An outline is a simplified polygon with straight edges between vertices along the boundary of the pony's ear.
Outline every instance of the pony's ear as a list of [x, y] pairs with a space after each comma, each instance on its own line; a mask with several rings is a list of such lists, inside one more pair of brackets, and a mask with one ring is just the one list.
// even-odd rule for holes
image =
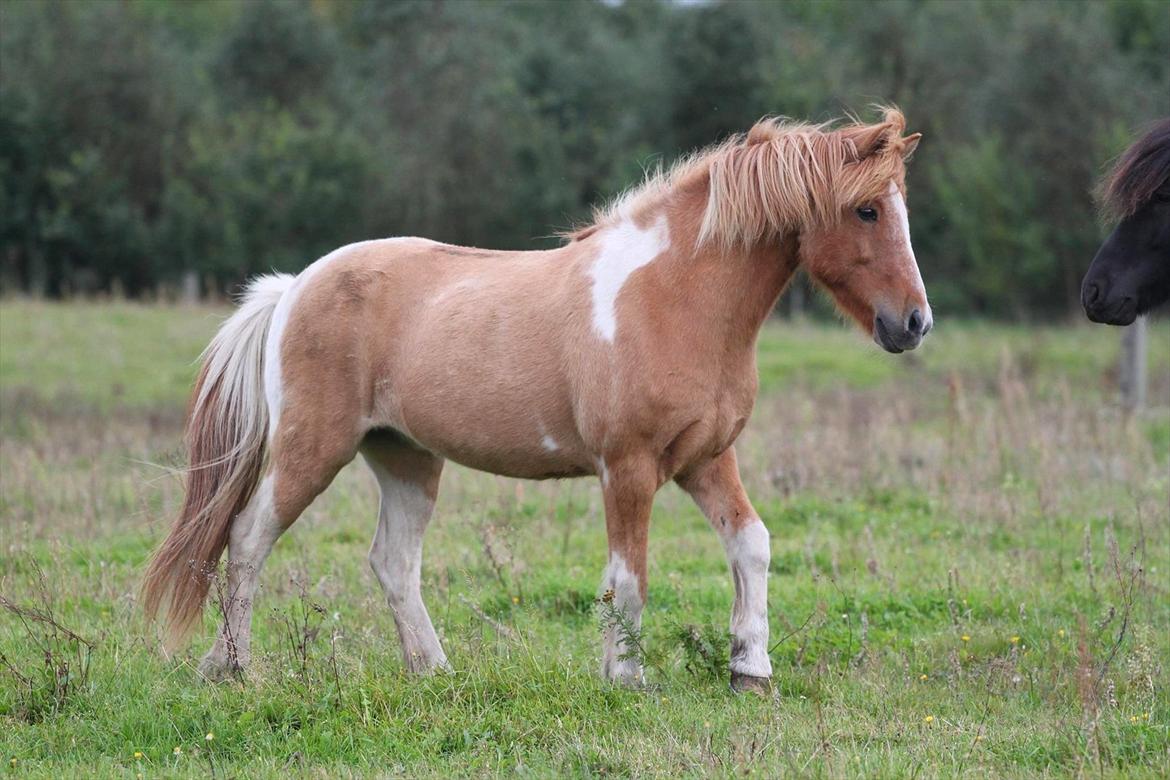
[[856, 125], [842, 129], [846, 139], [851, 142], [856, 152], [858, 162], [891, 149], [899, 148], [902, 134], [905, 130], [905, 117], [897, 108], [877, 106], [883, 113], [883, 121], [870, 125]]
[[909, 158], [913, 154], [919, 143], [922, 137], [922, 133], [917, 132], [905, 137], [902, 141], [902, 156], [904, 160]]
[[863, 126], [846, 130], [848, 140], [852, 142], [856, 152], [858, 160], [863, 160], [882, 150], [887, 145], [891, 131], [891, 126], [887, 123]]

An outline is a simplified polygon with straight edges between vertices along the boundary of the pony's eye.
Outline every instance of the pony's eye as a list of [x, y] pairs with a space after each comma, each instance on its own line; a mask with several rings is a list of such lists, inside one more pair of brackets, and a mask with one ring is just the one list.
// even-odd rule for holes
[[876, 222], [878, 218], [877, 210], [871, 207], [861, 207], [856, 210], [857, 215], [862, 221], [869, 222]]

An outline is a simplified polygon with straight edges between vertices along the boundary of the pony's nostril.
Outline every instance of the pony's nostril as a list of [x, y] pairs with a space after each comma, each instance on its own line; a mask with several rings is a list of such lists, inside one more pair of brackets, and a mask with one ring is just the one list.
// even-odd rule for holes
[[910, 315], [907, 324], [907, 330], [914, 335], [921, 335], [923, 331], [923, 326], [924, 322], [922, 314], [919, 309], [915, 309]]
[[1100, 293], [1098, 285], [1094, 282], [1090, 282], [1085, 287], [1083, 301], [1085, 304], [1090, 305], [1097, 302]]

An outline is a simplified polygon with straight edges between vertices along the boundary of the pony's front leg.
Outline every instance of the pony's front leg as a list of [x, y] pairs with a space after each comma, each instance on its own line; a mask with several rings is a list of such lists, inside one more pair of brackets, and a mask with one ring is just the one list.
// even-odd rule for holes
[[735, 597], [730, 625], [732, 635], [730, 668], [732, 689], [767, 692], [772, 670], [768, 654], [767, 577], [770, 559], [770, 535], [750, 503], [740, 480], [734, 448], [729, 449], [676, 481], [691, 495], [723, 542], [735, 588]]
[[652, 460], [629, 460], [607, 464], [603, 459], [600, 468], [603, 489], [609, 554], [602, 585], [604, 625], [603, 632], [602, 673], [607, 679], [629, 685], [639, 685], [643, 678], [640, 642], [641, 616], [647, 593], [647, 554], [649, 523], [653, 498], [658, 485], [656, 467]]

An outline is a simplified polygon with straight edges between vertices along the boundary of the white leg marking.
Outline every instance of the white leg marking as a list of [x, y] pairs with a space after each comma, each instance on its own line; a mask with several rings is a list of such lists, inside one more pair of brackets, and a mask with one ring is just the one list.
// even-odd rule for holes
[[670, 243], [667, 220], [664, 214], [648, 229], [640, 229], [628, 219], [602, 232], [600, 252], [591, 268], [593, 325], [598, 334], [606, 341], [613, 343], [616, 332], [616, 307], [618, 295], [629, 276], [637, 269], [649, 263], [668, 248]]
[[370, 565], [382, 586], [397, 626], [407, 669], [412, 672], [426, 672], [449, 666], [421, 597], [421, 568], [423, 536], [433, 510], [433, 502], [419, 485], [396, 478], [375, 461], [366, 459], [382, 490], [378, 525], [369, 554]]
[[[620, 554], [611, 553], [603, 579], [604, 598], [609, 598], [611, 593], [613, 608], [625, 616], [629, 627], [636, 631], [640, 630], [643, 603], [640, 594], [637, 579]], [[610, 621], [606, 624], [603, 636], [602, 674], [607, 679], [634, 684], [642, 682], [642, 670], [640, 662], [633, 658], [621, 659], [631, 649], [625, 641], [625, 633], [621, 626]]]
[[725, 548], [736, 591], [730, 626], [732, 637], [732, 654], [730, 665], [732, 672], [759, 677], [770, 677], [772, 672], [768, 650], [769, 627], [767, 617], [767, 579], [770, 556], [770, 535], [764, 524], [758, 519], [725, 539]]
[[253, 602], [260, 572], [275, 543], [284, 530], [275, 515], [273, 497], [273, 476], [265, 477], [244, 510], [237, 516], [230, 529], [226, 590], [225, 619], [215, 643], [200, 665], [200, 671], [209, 678], [220, 679], [231, 675], [238, 669], [246, 667], [250, 659], [250, 637]]

